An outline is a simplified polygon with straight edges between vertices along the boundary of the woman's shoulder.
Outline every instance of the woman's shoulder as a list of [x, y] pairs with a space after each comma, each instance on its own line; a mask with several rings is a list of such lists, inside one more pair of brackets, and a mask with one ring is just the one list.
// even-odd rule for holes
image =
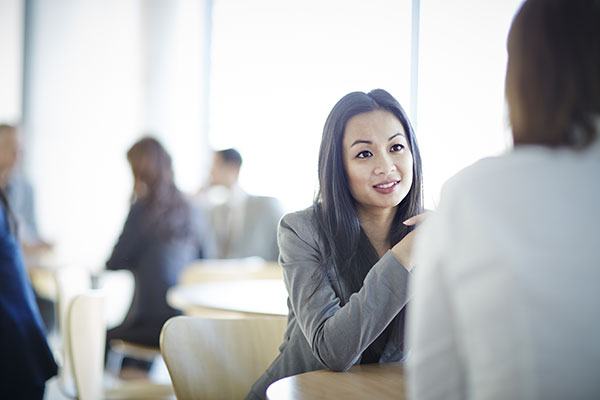
[[319, 237], [318, 232], [317, 213], [314, 205], [298, 211], [287, 213], [281, 218], [279, 226], [279, 238], [280, 242], [291, 236], [294, 237], [298, 237], [305, 241], [309, 241], [314, 242]]
[[315, 228], [317, 224], [316, 217], [316, 213], [315, 204], [309, 207], [302, 210], [291, 212], [284, 215], [281, 220], [280, 225], [292, 228], [301, 229], [308, 229]]

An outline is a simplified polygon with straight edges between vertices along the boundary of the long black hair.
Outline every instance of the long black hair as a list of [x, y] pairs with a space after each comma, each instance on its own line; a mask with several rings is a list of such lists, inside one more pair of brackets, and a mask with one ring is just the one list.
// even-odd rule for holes
[[134, 190], [132, 197], [132, 203], [139, 202], [145, 203], [147, 211], [145, 222], [147, 228], [161, 238], [173, 238], [194, 237], [196, 233], [192, 222], [190, 205], [183, 195], [175, 185], [171, 158], [167, 151], [158, 140], [147, 135], [135, 143], [127, 152], [127, 158], [131, 166], [135, 179], [146, 187], [145, 193], [141, 195]]
[[385, 90], [375, 89], [368, 93], [360, 92], [349, 93], [339, 100], [330, 113], [325, 124], [320, 148], [318, 169], [319, 187], [314, 200], [317, 223], [324, 242], [326, 251], [321, 262], [320, 274], [315, 279], [322, 279], [334, 270], [342, 284], [342, 303], [346, 302], [351, 294], [360, 290], [367, 273], [378, 260], [378, 256], [373, 246], [360, 226], [355, 201], [351, 194], [343, 160], [343, 138], [347, 122], [355, 115], [378, 110], [388, 111], [398, 118], [406, 133], [408, 144], [413, 157], [413, 179], [411, 189], [398, 206], [389, 234], [389, 239], [392, 247], [414, 228], [401, 223], [406, 219], [423, 212], [421, 159], [414, 131], [404, 110], [396, 99]]

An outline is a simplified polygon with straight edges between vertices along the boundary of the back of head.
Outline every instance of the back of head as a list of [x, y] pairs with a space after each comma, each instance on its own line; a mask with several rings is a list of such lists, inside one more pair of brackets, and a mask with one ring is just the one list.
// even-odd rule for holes
[[134, 144], [127, 153], [127, 158], [131, 166], [135, 181], [133, 201], [142, 201], [146, 204], [148, 211], [146, 223], [153, 228], [154, 233], [164, 237], [183, 236], [190, 234], [191, 225], [188, 205], [185, 200], [183, 195], [177, 188], [175, 184], [171, 158], [167, 151], [158, 140], [152, 137], [144, 137]]
[[595, 119], [600, 115], [600, 0], [526, 0], [513, 20], [508, 39], [508, 60], [505, 89], [515, 144], [540, 144], [553, 147], [564, 146], [584, 148], [597, 138]]
[[160, 142], [154, 138], [150, 137], [144, 137], [133, 145], [127, 153], [127, 158], [131, 166], [135, 179], [146, 186], [148, 191], [148, 195], [152, 196], [168, 187], [172, 186], [174, 181], [171, 158]]

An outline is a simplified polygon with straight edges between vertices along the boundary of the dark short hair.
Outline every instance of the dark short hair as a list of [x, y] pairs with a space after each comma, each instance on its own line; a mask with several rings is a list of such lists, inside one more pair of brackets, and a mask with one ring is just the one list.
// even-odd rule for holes
[[230, 164], [235, 165], [238, 167], [240, 167], [242, 163], [242, 158], [240, 154], [236, 149], [232, 148], [228, 148], [228, 149], [221, 150], [216, 152], [216, 154], [219, 154], [222, 158], [222, 159], [226, 164]]
[[594, 116], [600, 114], [600, 2], [592, 0], [526, 0], [513, 20], [507, 42], [508, 52], [505, 92], [509, 108], [509, 116], [515, 144], [540, 144], [556, 147], [560, 146], [585, 147], [597, 137]]

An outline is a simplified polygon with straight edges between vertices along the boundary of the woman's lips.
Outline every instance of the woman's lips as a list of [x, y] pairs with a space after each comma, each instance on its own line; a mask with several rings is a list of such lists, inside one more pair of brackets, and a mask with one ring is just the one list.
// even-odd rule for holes
[[400, 182], [400, 180], [396, 180], [394, 181], [384, 182], [373, 186], [374, 189], [380, 193], [386, 194], [389, 193], [393, 192], [395, 188]]

